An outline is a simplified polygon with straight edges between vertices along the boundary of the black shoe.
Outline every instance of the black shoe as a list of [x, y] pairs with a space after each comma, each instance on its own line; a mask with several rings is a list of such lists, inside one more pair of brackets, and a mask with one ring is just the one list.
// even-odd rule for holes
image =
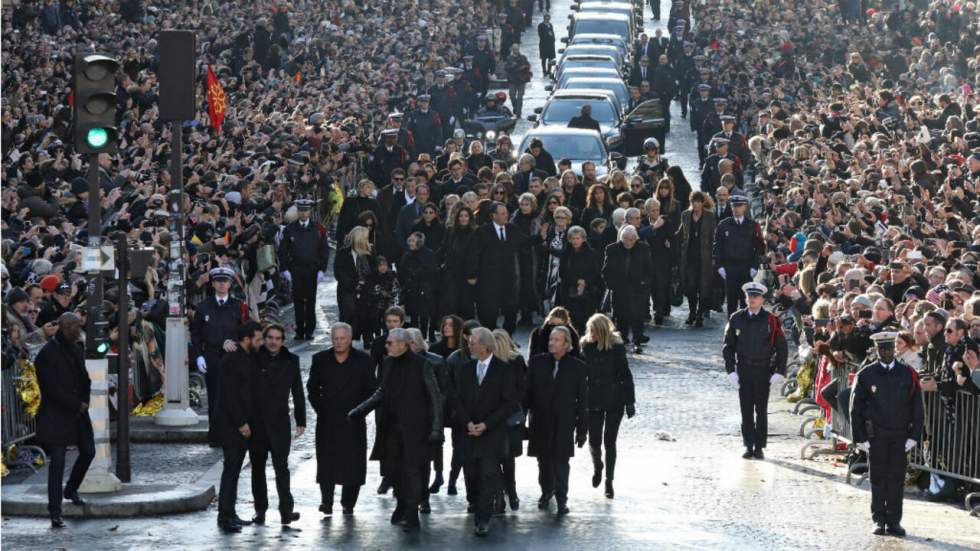
[[344, 516], [353, 516], [354, 512], [354, 511], [353, 507], [344, 507], [342, 512]]
[[326, 516], [332, 516], [332, 505], [325, 504], [321, 504], [318, 509], [318, 510]]
[[221, 531], [225, 533], [238, 533], [242, 531], [242, 526], [238, 523], [234, 521], [234, 518], [226, 518], [224, 519], [219, 519], [218, 524]]
[[506, 505], [503, 494], [502, 492], [497, 494], [494, 500], [493, 511], [493, 516], [501, 516], [505, 515], [506, 511]]
[[396, 525], [400, 523], [404, 520], [404, 515], [402, 510], [396, 507], [391, 516], [390, 521], [391, 525]]
[[476, 505], [471, 503], [467, 505], [467, 514], [474, 514], [476, 511]]
[[518, 511], [520, 506], [520, 499], [515, 495], [508, 497], [509, 504], [511, 511]]
[[872, 533], [877, 536], [885, 535], [886, 533], [886, 527], [884, 523], [877, 523]]
[[432, 483], [429, 488], [429, 494], [438, 494], [441, 487], [444, 482], [443, 476], [441, 472], [437, 472], [435, 479]]
[[615, 498], [615, 494], [613, 486], [613, 482], [611, 479], [607, 479], [605, 483], [605, 497], [611, 499]]
[[247, 526], [252, 524], [252, 521], [246, 521], [237, 516], [237, 514], [233, 516], [232, 516], [230, 520], [235, 523], [236, 523], [241, 526]]
[[704, 326], [704, 322], [702, 318], [698, 317], [695, 321], [694, 320], [693, 327], [697, 328], [701, 328]]
[[447, 495], [454, 496], [458, 494], [458, 493], [455, 481], [450, 481], [447, 487]]
[[889, 524], [886, 529], [887, 534], [892, 535], [898, 537], [906, 537], [906, 530], [898, 524]]
[[[635, 337], [634, 342], [637, 344], [644, 344], [650, 342], [650, 337], [645, 335], [642, 335]], [[662, 323], [662, 317], [658, 316], [657, 320], [661, 320], [656, 322], [658, 325]]]
[[262, 513], [256, 513], [254, 517], [253, 517], [251, 521], [253, 524], [260, 525], [264, 525], [265, 523], [265, 512], [260, 512]]
[[696, 317], [694, 313], [690, 313], [685, 322], [686, 325], [692, 325], [694, 322]]
[[655, 317], [654, 322], [657, 326], [663, 325], [664, 321], [664, 317], [659, 315]]
[[556, 512], [557, 516], [563, 516], [568, 515], [570, 511], [566, 503], [559, 503]]
[[281, 514], [281, 524], [288, 525], [292, 522], [299, 520], [300, 516], [300, 512], [293, 511], [285, 514]]
[[761, 448], [754, 450], [753, 456], [755, 459], [762, 460], [765, 458], [763, 450]]
[[64, 499], [69, 500], [73, 504], [80, 507], [86, 505], [86, 503], [79, 495], [76, 490], [76, 492], [64, 492]]
[[598, 488], [602, 481], [602, 467], [596, 467], [592, 479], [592, 484], [593, 488]]
[[553, 496], [553, 491], [548, 493], [544, 494], [539, 498], [538, 503], [538, 507], [540, 510], [544, 510], [548, 509], [550, 501]]
[[387, 479], [383, 478], [377, 490], [377, 495], [383, 495], [387, 494], [391, 487], [391, 486]]
[[51, 522], [51, 527], [57, 529], [64, 528], [66, 525], [63, 519], [61, 514], [52, 514], [50, 518]]
[[422, 502], [419, 506], [419, 513], [424, 514], [431, 514], [431, 507], [429, 503], [427, 502]]
[[752, 449], [750, 448], [746, 448], [746, 451], [742, 454], [742, 458], [745, 459], [752, 459], [754, 455]]
[[474, 532], [476, 536], [480, 537], [484, 537], [488, 535], [489, 531], [488, 525], [485, 523], [480, 523], [476, 525]]
[[634, 344], [632, 350], [634, 354], [641, 354], [643, 351], [642, 345], [638, 344]]

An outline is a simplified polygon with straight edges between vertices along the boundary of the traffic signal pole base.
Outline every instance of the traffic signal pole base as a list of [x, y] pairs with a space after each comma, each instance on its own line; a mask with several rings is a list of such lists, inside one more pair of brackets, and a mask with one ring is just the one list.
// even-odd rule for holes
[[92, 425], [95, 443], [95, 457], [79, 489], [80, 493], [100, 493], [117, 492], [122, 489], [122, 484], [112, 471], [112, 459], [110, 441], [110, 428], [108, 394], [108, 359], [103, 357], [95, 359], [86, 359], [86, 366], [91, 382], [91, 390], [88, 414]]
[[187, 360], [188, 352], [188, 333], [182, 317], [168, 317], [166, 324], [166, 359], [165, 396], [164, 407], [154, 418], [155, 424], [163, 426], [190, 426], [198, 424], [199, 420], [197, 414], [190, 408], [189, 397], [189, 385]]

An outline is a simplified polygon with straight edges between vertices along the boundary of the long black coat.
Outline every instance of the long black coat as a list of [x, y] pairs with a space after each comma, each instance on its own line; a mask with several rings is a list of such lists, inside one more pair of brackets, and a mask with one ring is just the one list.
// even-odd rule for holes
[[633, 247], [632, 256], [628, 272], [626, 268], [626, 262], [627, 250], [621, 241], [607, 246], [602, 272], [603, 279], [608, 289], [612, 291], [613, 311], [623, 310], [628, 312], [632, 307], [632, 299], [648, 296], [653, 265], [649, 246], [639, 239]]
[[82, 403], [90, 403], [90, 394], [91, 382], [85, 366], [83, 350], [80, 344], [71, 342], [59, 331], [42, 347], [35, 360], [36, 370], [41, 399], [36, 418], [37, 426], [36, 438], [40, 443], [63, 446], [78, 443], [80, 436], [86, 431], [89, 436], [92, 432], [91, 422], [87, 413], [81, 414], [80, 409]]
[[588, 393], [588, 405], [590, 410], [621, 411], [625, 405], [635, 403], [635, 396], [633, 378], [628, 364], [625, 347], [622, 343], [616, 344], [611, 348], [606, 350], [599, 350], [594, 343], [588, 342], [583, 345], [582, 357], [587, 367]]
[[253, 363], [254, 371], [252, 375], [252, 403], [253, 407], [249, 422], [253, 432], [253, 438], [267, 441], [271, 450], [280, 451], [288, 451], [291, 440], [290, 433], [291, 427], [289, 419], [289, 395], [292, 394], [296, 426], [306, 426], [306, 407], [298, 356], [283, 348], [275, 357], [263, 348], [257, 352]]
[[529, 415], [529, 438], [528, 455], [534, 457], [550, 456], [565, 457], [574, 457], [575, 436], [583, 437], [587, 431], [587, 388], [586, 365], [578, 359], [566, 354], [560, 361], [557, 379], [553, 375], [556, 359], [550, 354], [542, 354], [532, 358], [528, 368], [524, 406]]
[[338, 243], [343, 243], [347, 235], [357, 224], [358, 218], [360, 214], [366, 211], [373, 211], [380, 221], [382, 209], [378, 201], [372, 197], [366, 197], [356, 196], [346, 198], [341, 208], [338, 218], [336, 234]]
[[506, 223], [505, 240], [500, 240], [497, 234], [493, 223], [488, 223], [477, 229], [474, 244], [471, 273], [477, 278], [477, 291], [481, 301], [498, 301], [502, 304], [516, 305], [519, 299], [513, 288], [519, 277], [517, 254], [524, 241], [531, 237], [522, 236], [514, 224]]
[[383, 362], [381, 383], [372, 396], [356, 407], [356, 415], [361, 416], [376, 408], [381, 412], [377, 417], [378, 433], [370, 458], [381, 462], [382, 476], [400, 476], [402, 467], [421, 468], [429, 461], [434, 447], [429, 441], [430, 434], [442, 432], [442, 400], [431, 364], [423, 358], [408, 351], [397, 357], [386, 357]]
[[689, 247], [693, 222], [692, 211], [688, 209], [681, 213], [681, 223], [677, 233], [680, 257], [680, 271], [681, 281], [685, 282], [690, 278], [697, 278], [702, 296], [708, 296], [714, 281], [715, 273], [712, 260], [712, 253], [713, 243], [717, 221], [713, 211], [707, 209], [702, 212], [699, 243], [695, 244], [700, 253], [700, 273], [693, 274], [687, 272], [689, 256]]
[[255, 359], [254, 354], [244, 351], [240, 346], [235, 351], [227, 354], [221, 360], [218, 376], [219, 391], [212, 422], [212, 433], [217, 443], [227, 445], [236, 444], [245, 440], [238, 429], [248, 423], [250, 415], [253, 411], [252, 379], [256, 368], [252, 366]]
[[[477, 378], [477, 361], [473, 358], [457, 371], [453, 399], [457, 429], [461, 431], [464, 457], [468, 458], [485, 457], [503, 458], [507, 453], [507, 431], [506, 420], [518, 409], [519, 399], [513, 370], [509, 364], [493, 356], [481, 385]], [[468, 436], [466, 429], [469, 422], [476, 424], [485, 423], [488, 429], [479, 437]]]
[[[589, 316], [594, 313], [602, 286], [600, 271], [600, 257], [586, 241], [577, 251], [569, 244], [560, 260], [559, 270], [561, 283], [558, 298], [558, 304], [566, 307], [571, 313], [573, 325], [579, 329], [584, 328]], [[579, 279], [585, 280], [585, 288], [582, 294], [578, 293], [577, 283]]]
[[366, 476], [367, 454], [367, 438], [366, 423], [364, 417], [354, 417], [348, 423], [347, 412], [369, 398], [376, 389], [374, 362], [366, 352], [352, 348], [346, 362], [337, 363], [333, 348], [313, 355], [307, 390], [311, 406], [317, 414], [316, 437], [316, 449], [317, 465], [316, 482], [322, 484], [364, 485]]
[[556, 57], [555, 48], [555, 34], [553, 24], [542, 22], [537, 26], [537, 30], [539, 38], [539, 57], [542, 59], [553, 59]]

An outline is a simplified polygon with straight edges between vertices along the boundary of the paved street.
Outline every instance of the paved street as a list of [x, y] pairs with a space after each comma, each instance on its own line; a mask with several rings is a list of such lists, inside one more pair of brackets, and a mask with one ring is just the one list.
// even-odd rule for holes
[[[910, 535], [905, 541], [871, 536], [868, 484], [857, 487], [844, 483], [843, 468], [829, 460], [801, 461], [798, 454], [803, 442], [796, 434], [800, 420], [781, 399], [770, 401], [770, 444], [765, 461], [742, 461], [737, 395], [724, 376], [720, 354], [723, 322], [715, 314], [701, 330], [691, 330], [681, 323], [688, 312], [681, 307], [663, 328], [647, 330], [652, 339], [643, 355], [630, 356], [636, 385], [637, 417], [622, 423], [615, 500], [608, 499], [590, 485], [591, 467], [587, 450], [579, 450], [572, 462], [569, 516], [560, 520], [535, 508], [538, 495], [536, 462], [526, 456], [518, 460], [518, 489], [523, 508], [491, 523], [491, 535], [483, 542], [474, 537], [460, 480], [460, 496], [437, 495], [432, 498], [432, 515], [424, 516], [422, 534], [407, 536], [387, 522], [395, 500], [374, 494], [379, 482], [377, 463], [372, 463], [354, 517], [321, 518], [311, 430], [295, 443], [291, 461], [293, 494], [302, 517], [293, 530], [283, 531], [278, 527], [271, 466], [268, 473], [272, 505], [268, 527], [246, 527], [240, 535], [222, 536], [215, 526], [216, 510], [160, 518], [68, 520], [68, 529], [52, 533], [47, 518], [3, 518], [3, 546], [10, 549], [308, 549], [394, 549], [400, 547], [455, 549], [478, 545], [507, 549], [632, 549], [980, 549], [980, 524], [954, 504], [932, 504], [907, 495], [904, 524]], [[673, 131], [668, 140], [670, 164], [679, 164], [696, 188], [698, 178], [695, 142], [675, 104]], [[305, 375], [312, 354], [328, 345], [323, 328], [336, 318], [334, 285], [320, 287], [319, 330], [313, 343], [300, 351]], [[536, 75], [527, 93], [525, 112], [530, 113], [547, 98], [538, 62], [536, 33], [533, 27], [525, 31], [523, 48]], [[245, 519], [252, 515], [248, 466], [240, 484], [238, 512]], [[563, 37], [569, 0], [551, 3], [557, 36]], [[134, 461], [134, 481], [160, 477]], [[202, 472], [217, 455], [200, 449]], [[647, 8], [647, 32], [652, 34], [654, 27]], [[527, 343], [527, 331], [517, 334], [517, 341]], [[531, 123], [522, 121], [517, 133], [525, 132]], [[664, 0], [664, 16], [670, 3]]]

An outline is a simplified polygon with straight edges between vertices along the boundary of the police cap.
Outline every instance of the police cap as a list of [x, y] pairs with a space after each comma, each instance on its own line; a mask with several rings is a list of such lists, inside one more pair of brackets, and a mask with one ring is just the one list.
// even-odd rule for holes
[[230, 268], [226, 267], [218, 267], [211, 269], [209, 273], [211, 281], [229, 281], [233, 280], [235, 275], [234, 271]]
[[314, 200], [306, 198], [296, 199], [295, 204], [298, 209], [306, 210], [310, 209], [314, 206], [315, 202]]
[[735, 194], [730, 197], [729, 201], [733, 206], [742, 205], [748, 205], [748, 199], [745, 195], [739, 194]]
[[877, 348], [894, 348], [898, 334], [895, 332], [879, 332], [872, 335], [871, 338], [874, 342]]
[[742, 287], [743, 292], [748, 296], [761, 296], [765, 295], [768, 291], [767, 287], [761, 283], [755, 282], [747, 282]]

